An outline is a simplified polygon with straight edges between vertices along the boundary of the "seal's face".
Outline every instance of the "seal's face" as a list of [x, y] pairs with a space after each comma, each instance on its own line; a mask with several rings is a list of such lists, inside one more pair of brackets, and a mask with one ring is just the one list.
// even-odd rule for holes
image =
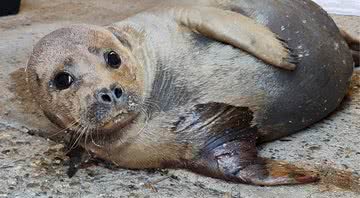
[[139, 114], [139, 104], [142, 100], [143, 87], [142, 72], [131, 53], [109, 30], [99, 27], [79, 25], [57, 30], [44, 37], [35, 47], [28, 64], [27, 73], [30, 90], [47, 117], [54, 123], [62, 128], [67, 128], [71, 130], [93, 131], [105, 133], [117, 131], [130, 123]]

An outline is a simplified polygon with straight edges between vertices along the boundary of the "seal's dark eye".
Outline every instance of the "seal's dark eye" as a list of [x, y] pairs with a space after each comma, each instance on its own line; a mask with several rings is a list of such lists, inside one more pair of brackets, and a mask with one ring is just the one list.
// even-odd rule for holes
[[54, 84], [57, 89], [60, 90], [68, 89], [73, 83], [74, 81], [74, 79], [71, 74], [70, 74], [66, 72], [61, 72], [57, 74], [54, 79]]
[[113, 51], [110, 51], [104, 54], [105, 56], [105, 60], [108, 65], [112, 68], [117, 69], [120, 67], [121, 63], [122, 62], [120, 57], [117, 53]]

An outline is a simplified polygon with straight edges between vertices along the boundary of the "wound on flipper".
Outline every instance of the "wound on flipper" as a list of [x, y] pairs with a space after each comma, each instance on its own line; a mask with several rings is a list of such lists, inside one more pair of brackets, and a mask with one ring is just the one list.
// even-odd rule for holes
[[244, 183], [270, 186], [274, 185], [297, 184], [313, 182], [319, 179], [317, 175], [311, 171], [307, 171], [287, 163], [258, 157], [256, 147], [258, 134], [257, 127], [253, 125], [254, 114], [248, 107], [237, 107], [220, 103], [197, 104], [186, 117], [185, 115], [178, 124], [178, 129], [190, 131], [195, 130], [203, 135], [204, 141], [202, 147], [194, 158], [187, 163], [186, 168], [194, 172], [216, 178], [220, 178], [229, 181], [240, 183]]

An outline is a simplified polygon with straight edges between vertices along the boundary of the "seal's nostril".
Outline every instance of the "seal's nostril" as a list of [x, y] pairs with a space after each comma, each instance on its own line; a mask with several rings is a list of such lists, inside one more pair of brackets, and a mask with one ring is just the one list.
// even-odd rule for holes
[[120, 88], [115, 88], [113, 91], [116, 98], [118, 99], [122, 96], [123, 92]]
[[105, 102], [109, 103], [113, 101], [112, 100], [111, 97], [107, 94], [103, 94], [101, 97], [101, 99]]

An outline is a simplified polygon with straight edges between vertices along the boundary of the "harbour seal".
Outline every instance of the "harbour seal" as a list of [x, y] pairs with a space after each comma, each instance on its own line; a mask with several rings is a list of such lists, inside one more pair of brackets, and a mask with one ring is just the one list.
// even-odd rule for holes
[[220, 1], [214, 6], [177, 6], [153, 8], [108, 26], [76, 25], [57, 30], [44, 37], [35, 47], [28, 63], [27, 78], [30, 90], [46, 116], [59, 127], [72, 133], [86, 150], [121, 167], [134, 169], [151, 168], [183, 168], [205, 175], [230, 181], [259, 185], [299, 184], [317, 180], [317, 175], [288, 164], [257, 157], [256, 145], [294, 133], [324, 118], [339, 105], [346, 92], [353, 70], [353, 60], [349, 46], [330, 17], [314, 3], [309, 0], [299, 1], [285, 0], [281, 1], [269, 0], [260, 1], [241, 0], [237, 1]]

